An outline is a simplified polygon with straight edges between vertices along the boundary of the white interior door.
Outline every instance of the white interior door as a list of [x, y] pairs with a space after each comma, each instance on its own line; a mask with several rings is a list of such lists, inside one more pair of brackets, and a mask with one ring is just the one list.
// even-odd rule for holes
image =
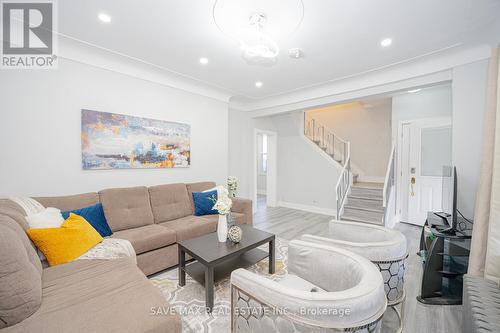
[[259, 140], [259, 136], [265, 135], [267, 143], [266, 157], [266, 203], [268, 207], [275, 207], [277, 204], [277, 161], [277, 154], [278, 136], [276, 132], [256, 129], [254, 131], [254, 146], [253, 189], [253, 196], [254, 200], [253, 211], [256, 212], [257, 205], [255, 203], [257, 202], [258, 184], [259, 171], [260, 167], [259, 165], [262, 161], [262, 151], [258, 146], [263, 144], [263, 140]]
[[273, 135], [268, 135], [268, 144], [267, 149], [268, 153], [267, 166], [266, 189], [266, 202], [268, 207], [277, 207], [277, 135], [275, 134]]
[[411, 121], [401, 125], [402, 163], [402, 178], [401, 217], [402, 221], [422, 226], [425, 222], [428, 211], [442, 211], [442, 178], [443, 166], [451, 164], [452, 141], [451, 118], [436, 118]]

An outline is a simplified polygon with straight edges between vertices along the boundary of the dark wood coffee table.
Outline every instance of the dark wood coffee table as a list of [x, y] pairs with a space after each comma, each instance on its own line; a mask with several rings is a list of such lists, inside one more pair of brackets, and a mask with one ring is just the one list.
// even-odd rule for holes
[[[236, 244], [229, 241], [222, 243], [218, 242], [217, 233], [212, 233], [191, 239], [178, 242], [179, 266], [179, 285], [184, 287], [185, 283], [186, 273], [205, 287], [207, 311], [211, 312], [214, 302], [214, 282], [228, 276], [234, 269], [248, 267], [269, 256], [269, 273], [274, 275], [275, 269], [275, 235], [262, 231], [246, 225], [238, 225], [242, 228], [243, 234], [241, 242]], [[196, 259], [196, 262], [186, 265], [186, 253]], [[266, 243], [269, 243], [269, 252], [264, 251], [256, 248]]]

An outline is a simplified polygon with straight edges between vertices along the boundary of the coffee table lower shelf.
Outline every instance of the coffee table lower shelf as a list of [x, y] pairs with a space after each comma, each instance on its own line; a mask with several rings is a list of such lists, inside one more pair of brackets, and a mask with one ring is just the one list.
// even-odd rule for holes
[[[214, 267], [214, 282], [218, 281], [230, 275], [233, 270], [240, 268], [246, 268], [251, 266], [264, 259], [269, 256], [268, 252], [256, 248], [248, 251], [239, 256], [227, 260]], [[187, 265], [183, 269], [189, 276], [202, 285], [205, 286], [205, 276], [206, 266], [197, 261]]]

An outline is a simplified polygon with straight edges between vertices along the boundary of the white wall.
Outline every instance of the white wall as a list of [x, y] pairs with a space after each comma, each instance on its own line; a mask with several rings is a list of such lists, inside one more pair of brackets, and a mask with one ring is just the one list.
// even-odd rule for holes
[[387, 165], [391, 150], [392, 145], [391, 134], [391, 109], [392, 107], [390, 98], [377, 99], [379, 100], [367, 101], [372, 106], [369, 108], [365, 108], [362, 103], [357, 102], [331, 106], [307, 111], [308, 115], [326, 127], [337, 136], [351, 143], [351, 161], [356, 168], [359, 175], [358, 179], [361, 181], [376, 181], [383, 182], [385, 177]]
[[341, 167], [313, 143], [302, 135], [303, 129], [302, 124], [303, 112], [295, 112], [271, 117], [278, 133], [278, 196], [281, 204], [294, 208], [302, 208], [306, 210], [322, 212], [332, 215], [336, 208], [336, 196], [335, 189]]
[[251, 192], [253, 176], [251, 170], [254, 156], [252, 150], [252, 130], [251, 119], [247, 113], [242, 111], [230, 110], [228, 115], [229, 121], [229, 160], [228, 162], [229, 174], [238, 178], [239, 182], [238, 196], [250, 199], [253, 197]]
[[254, 183], [256, 175], [253, 172], [253, 168], [255, 156], [254, 145], [254, 130], [257, 129], [273, 131], [275, 126], [269, 118], [263, 118], [255, 119], [251, 117], [249, 113], [244, 111], [230, 110], [229, 115], [229, 174], [235, 176], [239, 179], [239, 185], [238, 196], [254, 200]]
[[[133, 77], [67, 60], [60, 59], [58, 70], [22, 70], [3, 71], [0, 75], [0, 156], [0, 195], [61, 195], [99, 190], [105, 188], [209, 180], [224, 182], [228, 169], [228, 108], [227, 103]], [[151, 169], [84, 171], [81, 166], [80, 117], [82, 108], [187, 123], [191, 125], [191, 167], [184, 169]]]
[[416, 93], [404, 93], [393, 96], [392, 103], [392, 134], [393, 142], [396, 142], [398, 128], [401, 122], [407, 120], [412, 120], [425, 118], [448, 117], [452, 117], [452, 90], [450, 85], [443, 85], [424, 89]]
[[488, 60], [484, 60], [460, 66], [453, 69], [453, 83], [452, 83], [453, 95], [452, 162], [457, 167], [458, 185], [458, 209], [467, 217], [472, 218], [474, 212], [476, 193], [479, 175], [481, 157], [482, 135], [484, 116], [486, 109], [486, 99]]
[[279, 204], [291, 204], [296, 207], [331, 213], [335, 208], [335, 186], [338, 178], [339, 170], [326, 154], [302, 136], [302, 112], [296, 112], [283, 115], [269, 117], [253, 118], [247, 112], [231, 110], [229, 114], [229, 130], [231, 139], [229, 143], [229, 173], [238, 177], [240, 181], [240, 195], [252, 199], [254, 195], [253, 183], [255, 179], [253, 172], [254, 146], [254, 129], [273, 131], [278, 132], [277, 173], [277, 193]]

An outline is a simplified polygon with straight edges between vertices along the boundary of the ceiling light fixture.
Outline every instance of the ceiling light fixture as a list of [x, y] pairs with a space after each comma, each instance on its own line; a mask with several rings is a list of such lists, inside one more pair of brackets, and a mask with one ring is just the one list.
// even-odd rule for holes
[[261, 81], [257, 81], [255, 84], [256, 87], [258, 88], [262, 87], [263, 83]]
[[409, 93], [416, 93], [422, 90], [420, 89], [413, 89], [411, 90], [406, 91]]
[[241, 30], [238, 35], [241, 50], [243, 51], [243, 57], [248, 63], [265, 64], [274, 63], [280, 51], [278, 45], [271, 37], [264, 33], [264, 29], [267, 19], [265, 13], [254, 13], [249, 18], [248, 25]]
[[271, 65], [275, 64], [280, 53], [280, 49], [277, 41], [286, 42], [290, 35], [296, 31], [301, 24], [304, 16], [304, 9], [303, 0], [215, 0], [213, 8], [213, 17], [215, 25], [227, 36], [237, 42], [241, 50], [242, 57], [248, 64], [265, 65]]
[[208, 58], [205, 57], [201, 57], [199, 60], [200, 64], [206, 65], [207, 63], [208, 65]]
[[105, 23], [110, 23], [111, 21], [111, 17], [107, 14], [103, 13], [99, 13], [98, 16], [99, 20]]
[[390, 38], [386, 38], [384, 39], [380, 42], [380, 45], [383, 47], [387, 47], [391, 45], [392, 43], [392, 39]]

